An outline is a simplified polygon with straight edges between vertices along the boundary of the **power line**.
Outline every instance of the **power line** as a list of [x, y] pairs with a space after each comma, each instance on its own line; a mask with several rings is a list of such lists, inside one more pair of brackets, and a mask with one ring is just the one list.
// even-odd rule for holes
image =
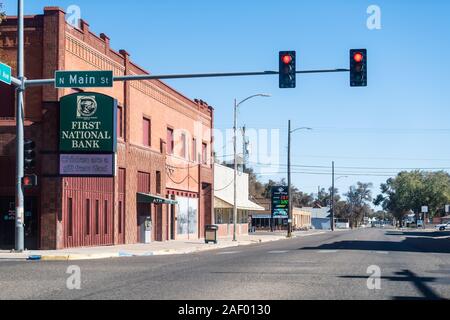
[[[343, 173], [337, 172], [336, 175], [357, 176], [363, 176], [384, 177], [393, 177], [397, 175], [398, 173], [387, 174], [375, 173]], [[333, 173], [329, 172], [306, 172], [296, 171], [291, 173], [296, 174], [317, 175], [325, 175], [329, 176]], [[270, 172], [258, 173], [259, 176], [268, 175], [287, 174], [287, 172], [283, 172], [279, 171], [280, 172]]]
[[[339, 169], [343, 169], [366, 170], [450, 170], [450, 167], [446, 167], [426, 168], [415, 167], [409, 168], [402, 168], [396, 167], [398, 168], [380, 167], [360, 167], [342, 166], [338, 166], [335, 168]], [[312, 168], [331, 169], [331, 167], [329, 166], [303, 165], [298, 164], [298, 165], [293, 164], [290, 166], [294, 167], [303, 168]], [[287, 167], [287, 165], [285, 164], [278, 164], [274, 165], [270, 164], [256, 163], [252, 162], [250, 163], [256, 165], [260, 166], [275, 167], [275, 166], [282, 167]]]
[[337, 156], [328, 156], [308, 155], [303, 154], [301, 155], [297, 155], [305, 158], [334, 159], [339, 159], [360, 160], [394, 160], [415, 161], [443, 161], [450, 162], [450, 159], [441, 159], [419, 158], [407, 158], [385, 157], [359, 157]]

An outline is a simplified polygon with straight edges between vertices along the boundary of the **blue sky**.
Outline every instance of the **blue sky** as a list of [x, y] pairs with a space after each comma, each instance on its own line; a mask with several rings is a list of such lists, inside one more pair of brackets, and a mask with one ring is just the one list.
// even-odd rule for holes
[[[27, 14], [41, 13], [44, 6], [54, 5], [64, 8], [74, 4], [81, 8], [82, 18], [88, 21], [93, 32], [108, 34], [114, 49], [127, 49], [134, 61], [154, 74], [277, 70], [278, 50], [297, 50], [298, 69], [334, 68], [348, 68], [348, 50], [352, 48], [367, 48], [369, 56], [369, 86], [365, 88], [349, 88], [349, 74], [323, 74], [297, 76], [297, 89], [279, 90], [277, 76], [248, 78], [179, 80], [168, 81], [171, 85], [191, 98], [201, 98], [215, 107], [216, 128], [224, 129], [232, 127], [233, 98], [241, 99], [253, 94], [262, 92], [272, 94], [272, 98], [256, 99], [245, 104], [239, 114], [240, 125], [245, 124], [251, 128], [280, 129], [284, 139], [288, 119], [292, 119], [294, 127], [307, 126], [315, 128], [313, 132], [299, 132], [293, 135], [293, 165], [330, 166], [332, 159], [336, 161], [338, 175], [361, 172], [361, 176], [351, 176], [337, 180], [337, 187], [343, 192], [358, 181], [374, 182], [374, 193], [378, 193], [378, 185], [387, 179], [383, 174], [392, 174], [399, 168], [450, 168], [450, 124], [450, 40], [450, 1], [388, 0], [317, 0], [311, 1], [239, 0], [153, 0], [149, 1], [83, 0], [59, 1], [55, 0], [25, 0]], [[305, 192], [317, 192], [317, 186], [330, 187], [330, 175], [294, 173], [293, 182]], [[382, 13], [382, 30], [369, 30], [366, 26], [368, 5], [379, 5]], [[9, 14], [16, 14], [16, 0], [0, 0]], [[280, 144], [281, 164], [286, 162], [286, 139]], [[294, 171], [324, 172], [329, 169], [295, 167]], [[280, 174], [274, 177], [264, 175], [262, 179], [284, 177]], [[341, 167], [362, 167], [371, 169], [345, 168]], [[223, 150], [217, 150], [219, 157]]]

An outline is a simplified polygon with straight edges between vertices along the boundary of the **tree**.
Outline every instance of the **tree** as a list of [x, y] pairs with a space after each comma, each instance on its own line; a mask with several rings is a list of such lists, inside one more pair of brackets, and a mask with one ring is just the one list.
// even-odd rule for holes
[[434, 172], [429, 172], [417, 170], [415, 171], [399, 173], [396, 178], [387, 179], [387, 182], [381, 185], [381, 194], [377, 196], [374, 202], [375, 206], [382, 206], [384, 210], [388, 211], [401, 222], [404, 216], [410, 212], [420, 213], [421, 207], [425, 205], [429, 207], [429, 212], [431, 217], [442, 211], [446, 204], [450, 203], [450, 175], [446, 172], [442, 171]]
[[351, 208], [350, 204], [346, 201], [337, 201], [339, 202], [335, 202], [334, 212], [335, 214], [335, 218], [342, 219], [349, 219], [349, 218], [351, 215]]
[[249, 192], [250, 196], [254, 198], [258, 198], [262, 197], [265, 191], [265, 187], [263, 183], [262, 183], [258, 180], [257, 176], [252, 168], [246, 168], [245, 171], [249, 176]]
[[370, 189], [373, 187], [373, 183], [366, 183], [358, 182], [356, 186], [352, 186], [349, 188], [349, 192], [344, 195], [347, 197], [347, 202], [350, 207], [348, 218], [350, 222], [351, 227], [357, 227], [365, 217], [370, 215], [373, 212], [369, 204], [372, 200], [372, 193]]
[[[318, 194], [316, 203], [320, 204], [320, 206], [325, 207], [330, 206], [331, 202], [331, 196], [332, 188], [330, 187], [327, 193], [326, 189], [322, 188], [319, 192]], [[336, 203], [340, 201], [340, 198], [339, 191], [336, 187], [334, 190], [334, 202]]]
[[2, 21], [6, 20], [6, 13], [1, 9], [3, 9], [3, 5], [4, 4], [0, 3], [0, 23], [1, 25]]
[[292, 199], [293, 207], [307, 207], [312, 206], [314, 199], [313, 195], [304, 193], [305, 192], [300, 191], [297, 187], [293, 186], [291, 186], [291, 194]]

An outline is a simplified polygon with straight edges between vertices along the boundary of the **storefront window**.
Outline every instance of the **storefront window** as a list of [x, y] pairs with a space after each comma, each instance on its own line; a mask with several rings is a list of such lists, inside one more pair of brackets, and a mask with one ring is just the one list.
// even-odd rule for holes
[[177, 218], [177, 233], [180, 235], [195, 234], [197, 233], [198, 215], [198, 201], [197, 199], [181, 197], [177, 197], [176, 199], [178, 203]]

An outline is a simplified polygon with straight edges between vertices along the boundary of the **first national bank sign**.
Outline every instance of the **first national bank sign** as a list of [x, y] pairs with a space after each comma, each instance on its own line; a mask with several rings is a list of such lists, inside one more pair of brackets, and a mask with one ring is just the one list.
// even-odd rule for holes
[[114, 98], [98, 93], [78, 93], [63, 97], [60, 102], [60, 152], [67, 152], [72, 153], [76, 152], [91, 153], [115, 153], [117, 144], [116, 129], [116, 117], [117, 103]]
[[117, 137], [116, 133], [117, 113], [117, 100], [109, 96], [98, 93], [83, 92], [64, 96], [60, 101], [60, 126], [59, 133], [60, 165], [60, 174], [64, 176], [114, 176], [115, 158], [115, 154], [117, 150]]

